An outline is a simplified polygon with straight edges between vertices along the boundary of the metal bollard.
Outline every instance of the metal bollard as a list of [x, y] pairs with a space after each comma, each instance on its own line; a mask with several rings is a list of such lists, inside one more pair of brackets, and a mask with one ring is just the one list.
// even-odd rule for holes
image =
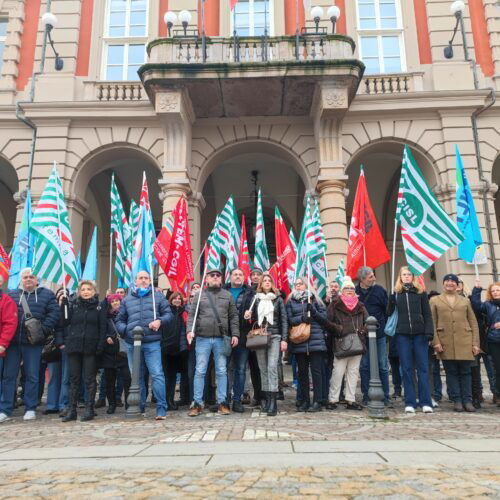
[[381, 382], [379, 375], [379, 371], [377, 347], [377, 339], [376, 335], [378, 322], [373, 316], [368, 317], [366, 322], [368, 330], [369, 353], [370, 369], [370, 376], [368, 396], [369, 396], [368, 411], [369, 416], [375, 418], [387, 418], [384, 402], [384, 395]]
[[133, 345], [134, 346], [133, 353], [133, 365], [131, 377], [131, 385], [128, 398], [128, 407], [126, 411], [126, 418], [132, 419], [141, 417], [140, 404], [140, 385], [139, 381], [140, 377], [141, 355], [142, 338], [144, 335], [143, 327], [137, 326], [132, 331], [134, 340]]

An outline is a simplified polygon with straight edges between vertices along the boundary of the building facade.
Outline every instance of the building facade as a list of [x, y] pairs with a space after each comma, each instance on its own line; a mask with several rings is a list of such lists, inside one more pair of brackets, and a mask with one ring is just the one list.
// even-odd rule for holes
[[[495, 101], [500, 86], [500, 6], [496, 0], [468, 0], [463, 14], [470, 61], [466, 61], [459, 29], [453, 45], [454, 57], [446, 60], [443, 53], [456, 24], [447, 0], [311, 0], [325, 10], [317, 26], [301, 0], [240, 0], [232, 13], [229, 0], [204, 0], [206, 51], [203, 58], [201, 7], [199, 0], [0, 0], [0, 242], [10, 248], [22, 211], [22, 192], [29, 184], [35, 204], [56, 160], [66, 196], [76, 251], [82, 249], [83, 261], [94, 224], [99, 227], [100, 287], [106, 287], [109, 255], [109, 190], [112, 171], [125, 206], [138, 198], [143, 170], [148, 178], [153, 215], [157, 231], [181, 194], [188, 198], [195, 261], [227, 196], [233, 194], [239, 215], [246, 214], [251, 241], [256, 187], [262, 187], [268, 241], [272, 255], [274, 205], [278, 204], [287, 225], [299, 232], [307, 193], [318, 197], [328, 247], [327, 262], [332, 275], [346, 251], [348, 227], [360, 166], [364, 165], [370, 197], [387, 246], [392, 249], [395, 210], [403, 145], [409, 145], [426, 179], [449, 215], [455, 216], [455, 144], [459, 145], [474, 196], [489, 262], [478, 267], [485, 283], [493, 279], [500, 263], [497, 185], [500, 181], [500, 104]], [[475, 268], [457, 259], [457, 249], [450, 250], [425, 276], [430, 288], [436, 288], [443, 274], [456, 271], [472, 284]], [[49, 34], [65, 66], [57, 72], [50, 42], [43, 57], [45, 30], [40, 18], [49, 9], [59, 21]], [[185, 35], [179, 22], [169, 33], [163, 19], [167, 11], [178, 13], [184, 8], [192, 14]], [[334, 3], [341, 9], [334, 36], [326, 11]], [[389, 286], [390, 265], [378, 269], [378, 281]], [[404, 262], [400, 238], [396, 246], [396, 266]], [[268, 36], [265, 44], [262, 39], [266, 26]]]

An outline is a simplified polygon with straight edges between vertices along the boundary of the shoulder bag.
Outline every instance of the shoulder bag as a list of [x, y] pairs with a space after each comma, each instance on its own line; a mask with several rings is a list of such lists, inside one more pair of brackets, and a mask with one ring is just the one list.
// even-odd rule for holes
[[45, 334], [44, 336], [42, 325], [40, 321], [32, 315], [29, 307], [23, 292], [21, 295], [21, 303], [24, 313], [24, 325], [26, 329], [28, 339], [31, 344], [35, 345], [39, 345], [44, 344], [45, 340]]
[[384, 329], [384, 333], [388, 336], [394, 336], [395, 334], [398, 322], [398, 312], [397, 297], [397, 293], [395, 296], [395, 302], [396, 300], [394, 311], [389, 317], [387, 321]]
[[120, 357], [127, 358], [128, 354], [128, 345], [118, 332], [116, 328], [116, 326], [112, 318], [108, 318], [108, 322], [111, 326], [119, 343], [119, 347], [117, 355]]
[[340, 359], [365, 354], [366, 348], [364, 343], [360, 335], [359, 329], [355, 327], [353, 319], [351, 315], [351, 319], [353, 326], [353, 332], [346, 335], [342, 337], [336, 337], [334, 340], [334, 356]]
[[[290, 327], [289, 336], [288, 340], [295, 344], [300, 344], [309, 340], [310, 337], [311, 327], [310, 323], [303, 323], [303, 322], [298, 325]], [[302, 303], [303, 316], [304, 314], [304, 308]]]
[[246, 347], [251, 350], [255, 350], [266, 349], [269, 345], [271, 340], [271, 336], [267, 330], [267, 325], [259, 327], [257, 322], [255, 322], [250, 332], [247, 334]]
[[218, 326], [223, 341], [222, 354], [227, 357], [228, 357], [232, 354], [231, 337], [227, 333], [227, 329], [223, 325], [221, 321], [215, 305], [213, 297], [209, 291], [206, 294], [211, 308], [215, 316]]
[[47, 364], [57, 362], [61, 360], [61, 351], [56, 344], [54, 335], [49, 335], [45, 344], [42, 350], [42, 360]]

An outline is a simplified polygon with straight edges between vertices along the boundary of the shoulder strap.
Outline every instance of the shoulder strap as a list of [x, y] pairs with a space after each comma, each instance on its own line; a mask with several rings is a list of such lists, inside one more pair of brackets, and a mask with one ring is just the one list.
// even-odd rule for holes
[[215, 305], [213, 297], [211, 293], [207, 291], [206, 295], [208, 299], [211, 308], [215, 316], [221, 335], [224, 335], [224, 329]]
[[20, 301], [24, 312], [25, 318], [28, 319], [32, 317], [32, 315], [28, 304], [25, 297], [24, 293], [22, 293], [21, 296], [21, 301]]

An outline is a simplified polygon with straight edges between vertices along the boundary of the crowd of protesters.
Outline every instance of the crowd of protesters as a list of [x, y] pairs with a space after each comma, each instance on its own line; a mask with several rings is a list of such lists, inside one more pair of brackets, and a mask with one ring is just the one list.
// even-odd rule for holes
[[[101, 299], [93, 281], [81, 281], [75, 294], [68, 296], [63, 288], [55, 293], [41, 286], [29, 268], [22, 271], [19, 289], [0, 292], [0, 423], [10, 419], [16, 405], [24, 404], [24, 420], [34, 420], [46, 384], [47, 398], [45, 414], [59, 414], [63, 423], [76, 420], [81, 407], [80, 421], [94, 420], [97, 409], [107, 406], [106, 414], [115, 414], [117, 407], [128, 405], [134, 347], [133, 328], [140, 327], [143, 331], [139, 380], [141, 413], [145, 413], [149, 396], [156, 409], [156, 420], [165, 420], [167, 412], [185, 407], [192, 418], [202, 414], [205, 408], [223, 415], [245, 412], [245, 407], [258, 408], [270, 417], [278, 415], [278, 401], [284, 398], [283, 362], [292, 363], [297, 412], [316, 412], [340, 408], [360, 411], [369, 404], [370, 363], [367, 320], [370, 315], [376, 319], [376, 344], [384, 404], [392, 409], [395, 399], [403, 397], [405, 413], [432, 413], [442, 399], [441, 362], [445, 373], [447, 394], [455, 412], [475, 412], [484, 402], [480, 368], [484, 364], [495, 404], [500, 407], [500, 283], [489, 284], [483, 302], [481, 282], [477, 281], [470, 295], [460, 277], [449, 273], [443, 278], [442, 293], [425, 291], [419, 279], [406, 267], [401, 268], [391, 294], [377, 284], [373, 270], [365, 266], [358, 270], [357, 285], [348, 277], [330, 284], [325, 298], [321, 298], [304, 276], [296, 278], [288, 298], [276, 285], [271, 275], [255, 267], [247, 284], [242, 269], [232, 269], [226, 286], [220, 269], [207, 269], [205, 284], [194, 283], [186, 300], [180, 292], [165, 294], [154, 288], [148, 272], [140, 271], [129, 291], [121, 288]], [[361, 384], [361, 399], [356, 400], [357, 381]], [[175, 399], [178, 384], [180, 399]]]

